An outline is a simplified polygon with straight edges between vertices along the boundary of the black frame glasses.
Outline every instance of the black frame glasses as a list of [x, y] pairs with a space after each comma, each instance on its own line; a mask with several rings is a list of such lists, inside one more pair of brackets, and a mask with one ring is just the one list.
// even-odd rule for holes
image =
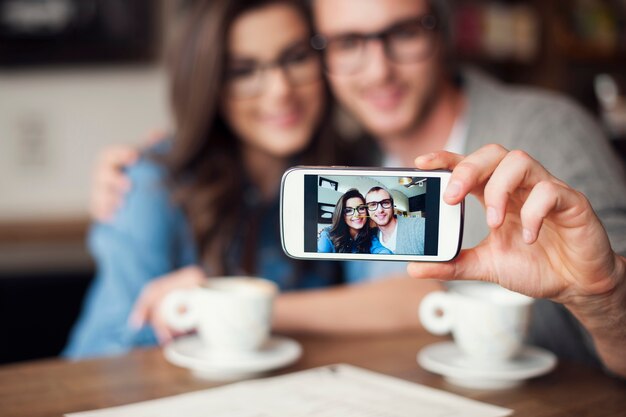
[[391, 199], [382, 199], [384, 200], [377, 201], [373, 201], [366, 203], [367, 209], [370, 211], [375, 211], [378, 209], [379, 205], [384, 209], [389, 209], [393, 207], [393, 200]]
[[318, 50], [313, 49], [307, 41], [300, 41], [285, 49], [278, 58], [270, 62], [260, 63], [252, 59], [234, 59], [228, 63], [225, 72], [225, 92], [228, 96], [236, 98], [250, 98], [260, 96], [263, 92], [265, 81], [265, 74], [267, 70], [279, 68], [285, 76], [291, 85], [297, 86], [313, 82], [322, 79], [322, 67]]
[[382, 42], [387, 59], [395, 63], [414, 63], [425, 59], [431, 55], [436, 45], [436, 32], [438, 25], [436, 17], [431, 14], [427, 14], [397, 22], [387, 28], [378, 32], [366, 33], [346, 33], [329, 37], [318, 34], [311, 38], [311, 46], [317, 50], [323, 51], [325, 69], [332, 74], [348, 75], [356, 73], [364, 67], [367, 45], [372, 41], [378, 41]]
[[343, 214], [350, 217], [354, 216], [355, 212], [362, 215], [367, 213], [367, 205], [360, 205], [356, 207], [345, 207], [343, 211]]

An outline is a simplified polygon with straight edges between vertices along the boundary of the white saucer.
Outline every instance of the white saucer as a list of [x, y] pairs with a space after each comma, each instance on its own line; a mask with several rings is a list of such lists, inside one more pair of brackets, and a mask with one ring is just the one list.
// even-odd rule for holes
[[170, 362], [176, 365], [190, 369], [194, 374], [202, 378], [213, 380], [228, 380], [239, 379], [252, 376], [289, 365], [296, 361], [302, 355], [302, 349], [299, 343], [294, 340], [283, 337], [271, 337], [268, 341], [260, 350], [249, 353], [224, 356], [215, 354], [205, 347], [197, 335], [193, 335], [176, 339], [164, 348], [164, 356]]
[[503, 389], [517, 386], [527, 379], [548, 373], [556, 366], [557, 360], [554, 354], [541, 348], [526, 346], [518, 356], [509, 362], [492, 367], [482, 367], [478, 368], [467, 361], [454, 342], [448, 341], [430, 345], [422, 349], [417, 356], [418, 363], [426, 370], [442, 375], [448, 382], [464, 387], [482, 389]]

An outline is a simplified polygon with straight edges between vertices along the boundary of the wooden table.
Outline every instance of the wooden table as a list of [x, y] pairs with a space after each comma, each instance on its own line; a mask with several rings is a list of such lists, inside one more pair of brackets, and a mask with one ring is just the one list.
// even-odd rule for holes
[[[520, 387], [497, 391], [486, 391], [466, 389], [447, 384], [443, 379], [420, 368], [416, 363], [416, 353], [421, 347], [442, 339], [427, 335], [396, 334], [376, 337], [367, 336], [331, 337], [293, 336], [303, 344], [305, 354], [297, 363], [274, 374], [286, 373], [334, 363], [348, 363], [490, 403], [514, 409], [516, 417], [626, 416], [626, 384], [611, 378], [594, 369], [570, 363], [561, 363], [551, 374], [529, 381]], [[95, 360], [72, 362], [56, 359], [16, 364], [0, 367], [0, 417], [29, 417], [60, 416], [66, 413], [120, 405], [208, 388], [219, 384], [198, 379], [188, 371], [169, 364], [163, 357], [159, 348], [132, 351], [128, 355]]]

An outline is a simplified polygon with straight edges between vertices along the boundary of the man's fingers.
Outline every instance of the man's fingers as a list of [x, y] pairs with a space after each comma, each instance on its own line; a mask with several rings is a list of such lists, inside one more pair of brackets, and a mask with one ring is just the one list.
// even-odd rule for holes
[[416, 168], [424, 170], [433, 170], [438, 169], [453, 170], [459, 162], [463, 160], [465, 156], [445, 151], [440, 151], [419, 156], [414, 161]]
[[558, 202], [559, 186], [549, 181], [545, 181], [537, 184], [531, 191], [520, 212], [520, 216], [523, 230], [522, 231], [523, 240], [528, 244], [535, 243], [544, 220], [553, 209], [557, 206]]
[[518, 150], [515, 150], [510, 152], [504, 157], [496, 168], [486, 184], [484, 191], [484, 200], [486, 208], [487, 218], [487, 223], [491, 228], [499, 227], [503, 222], [506, 215], [507, 203], [511, 197], [521, 192], [520, 198], [525, 199], [527, 194], [538, 182], [551, 180], [553, 178], [544, 167], [526, 153]]
[[114, 167], [118, 169], [121, 169], [136, 162], [139, 157], [139, 152], [135, 147], [126, 145], [115, 145], [105, 149], [101, 155], [98, 165], [103, 166]]
[[102, 170], [102, 172], [96, 174], [92, 188], [92, 193], [90, 201], [90, 213], [93, 218], [100, 221], [107, 221], [112, 218], [115, 212], [121, 205], [124, 199], [124, 195], [130, 188], [131, 184], [129, 179], [121, 172], [114, 170]]
[[110, 166], [101, 167], [96, 173], [94, 186], [98, 188], [94, 192], [113, 192], [117, 194], [127, 192], [131, 186], [131, 181], [125, 173]]
[[505, 148], [499, 145], [487, 145], [469, 155], [456, 165], [446, 191], [444, 194], [444, 200], [449, 204], [454, 204], [458, 203], [468, 194], [473, 190], [483, 184], [489, 179], [493, 172], [508, 152]]
[[141, 141], [140, 146], [143, 150], [151, 147], [156, 144], [165, 139], [166, 135], [166, 130], [162, 129], [155, 129], [148, 132], [145, 137]]
[[531, 244], [537, 240], [544, 220], [552, 214], [556, 214], [564, 212], [568, 212], [566, 217], [557, 220], [562, 227], [569, 228], [575, 228], [587, 224], [593, 220], [589, 216], [593, 212], [589, 203], [583, 195], [576, 191], [559, 182], [551, 181], [541, 181], [535, 185], [529, 194], [521, 209], [520, 214], [523, 229], [522, 232], [523, 239], [526, 243]]
[[107, 222], [112, 219], [114, 214], [119, 207], [121, 203], [121, 197], [118, 201], [108, 196], [103, 196], [95, 195], [92, 199], [90, 206], [90, 214], [92, 217], [94, 219], [101, 222]]
[[423, 169], [452, 169], [453, 171], [448, 185], [444, 193], [444, 201], [449, 204], [457, 204], [465, 198], [465, 196], [480, 185], [485, 183], [508, 152], [503, 146], [493, 144], [485, 146], [474, 152], [466, 157], [460, 155], [447, 152], [439, 152], [423, 156], [416, 159], [416, 167]]

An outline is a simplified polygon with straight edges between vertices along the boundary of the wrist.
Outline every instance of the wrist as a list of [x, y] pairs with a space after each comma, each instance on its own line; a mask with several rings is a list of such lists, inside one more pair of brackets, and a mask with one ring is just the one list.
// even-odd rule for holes
[[612, 289], [602, 294], [577, 297], [575, 302], [567, 303], [566, 307], [573, 313], [590, 334], [593, 339], [595, 347], [600, 359], [608, 370], [614, 374], [626, 379], [626, 361], [623, 354], [626, 347], [626, 299], [626, 259], [615, 254], [615, 265], [609, 277], [615, 284]]
[[612, 287], [608, 290], [600, 294], [573, 296], [565, 305], [594, 336], [609, 336], [614, 337], [621, 333], [626, 341], [626, 310], [624, 307], [626, 304], [626, 258], [615, 254], [614, 267], [609, 275], [608, 280], [613, 283]]

